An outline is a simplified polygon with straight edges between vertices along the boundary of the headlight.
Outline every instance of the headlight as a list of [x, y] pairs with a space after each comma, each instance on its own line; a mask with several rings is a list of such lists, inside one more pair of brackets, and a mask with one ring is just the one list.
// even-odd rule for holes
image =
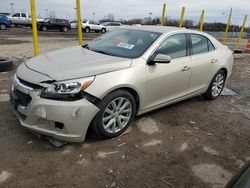
[[41, 97], [44, 98], [59, 100], [77, 100], [82, 98], [83, 92], [86, 89], [90, 86], [94, 79], [94, 77], [88, 77], [88, 78], [73, 80], [61, 82], [56, 82], [52, 84], [48, 87], [44, 89], [41, 93]]

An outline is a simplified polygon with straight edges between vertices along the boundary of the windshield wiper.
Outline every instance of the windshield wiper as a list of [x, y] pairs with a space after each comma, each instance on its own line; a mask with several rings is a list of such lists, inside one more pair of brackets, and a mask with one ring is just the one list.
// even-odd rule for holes
[[82, 49], [83, 48], [89, 49], [89, 48], [88, 44], [84, 44], [86, 45], [82, 45]]
[[111, 54], [101, 50], [97, 50], [89, 49], [92, 51], [103, 54], [107, 55], [111, 55]]

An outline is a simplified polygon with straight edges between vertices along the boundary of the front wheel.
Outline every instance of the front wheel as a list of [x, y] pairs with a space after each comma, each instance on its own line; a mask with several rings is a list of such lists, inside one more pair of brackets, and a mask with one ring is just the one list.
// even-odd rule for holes
[[48, 30], [46, 26], [42, 26], [41, 30], [45, 32], [46, 31]]
[[128, 127], [131, 123], [135, 115], [136, 109], [136, 103], [134, 98], [131, 93], [128, 92], [124, 90], [118, 90], [112, 93], [111, 93], [104, 98], [100, 103], [100, 110], [96, 116], [95, 117], [92, 123], [92, 127], [94, 131], [99, 137], [106, 138], [111, 138], [116, 137], [122, 134]]
[[1, 24], [0, 27], [1, 30], [6, 30], [7, 26], [5, 24]]
[[103, 27], [101, 30], [101, 33], [105, 33], [106, 31], [105, 27], [104, 29]]
[[85, 30], [86, 33], [89, 33], [90, 32], [90, 28], [88, 27], [86, 27]]
[[225, 82], [226, 78], [226, 75], [224, 71], [223, 70], [219, 70], [221, 71], [218, 71], [211, 82], [209, 87], [205, 94], [203, 94], [204, 97], [209, 100], [213, 100], [220, 96], [221, 93], [224, 87]]

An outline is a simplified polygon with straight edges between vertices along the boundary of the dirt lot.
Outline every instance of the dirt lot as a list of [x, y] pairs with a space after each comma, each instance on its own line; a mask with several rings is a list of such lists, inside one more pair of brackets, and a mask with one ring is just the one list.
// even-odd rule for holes
[[[205, 101], [199, 96], [136, 118], [131, 127], [126, 134], [118, 138], [107, 140], [99, 140], [89, 132], [86, 142], [82, 144], [68, 144], [61, 148], [56, 148], [43, 138], [39, 138], [21, 127], [8, 100], [12, 76], [14, 71], [7, 73], [0, 73], [0, 187], [135, 187], [203, 187], [222, 187], [241, 166], [250, 159], [250, 56], [242, 55], [236, 58], [232, 76], [226, 85], [237, 92], [238, 96], [228, 97], [222, 96], [214, 101]], [[4, 37], [6, 44], [1, 43], [0, 48], [1, 55], [16, 61], [16, 65], [20, 63], [24, 56], [32, 57], [32, 39], [27, 35], [18, 36], [10, 33], [0, 33], [0, 42]], [[77, 44], [77, 40], [72, 37], [68, 38], [62, 36], [52, 37], [41, 36], [41, 51], [44, 52]]]

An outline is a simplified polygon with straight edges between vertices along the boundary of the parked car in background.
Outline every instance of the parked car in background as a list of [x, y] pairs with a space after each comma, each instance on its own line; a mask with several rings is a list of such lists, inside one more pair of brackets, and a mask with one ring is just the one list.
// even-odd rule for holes
[[101, 24], [98, 22], [93, 21], [89, 20], [84, 20], [82, 23], [82, 27], [85, 32], [87, 32], [87, 33], [92, 31], [104, 33], [107, 31], [105, 26]]
[[[17, 27], [20, 26], [30, 26], [31, 28], [32, 24], [32, 18], [28, 15], [30, 14], [22, 12], [20, 13], [15, 13], [10, 16], [9, 17], [10, 20], [13, 25]], [[35, 19], [37, 20], [37, 22], [44, 20], [40, 18]]]
[[194, 96], [202, 94], [205, 99], [213, 100], [219, 97], [226, 81], [231, 75], [234, 59], [232, 51], [210, 35], [200, 32], [176, 27], [150, 26], [133, 26], [115, 31], [104, 35], [86, 45], [73, 47], [52, 52], [27, 60], [19, 66], [15, 75], [11, 95], [11, 99], [18, 117], [22, 126], [31, 130], [54, 138], [71, 142], [83, 142], [90, 127], [99, 137], [112, 138], [121, 135], [130, 125], [134, 117]]
[[78, 21], [77, 20], [73, 20], [70, 22], [71, 28], [72, 29], [76, 29], [78, 25]]
[[113, 31], [117, 29], [125, 27], [122, 25], [124, 24], [122, 24], [118, 22], [106, 22], [101, 25], [105, 26], [107, 31]]
[[131, 26], [142, 26], [142, 24], [134, 24]]
[[6, 30], [7, 27], [11, 27], [11, 23], [7, 16], [5, 15], [0, 14], [0, 30]]
[[69, 20], [63, 19], [48, 19], [50, 18], [43, 20], [45, 21], [39, 22], [37, 23], [38, 27], [38, 29], [42, 31], [53, 30], [59, 30], [64, 32], [68, 32], [70, 29], [71, 28]]

